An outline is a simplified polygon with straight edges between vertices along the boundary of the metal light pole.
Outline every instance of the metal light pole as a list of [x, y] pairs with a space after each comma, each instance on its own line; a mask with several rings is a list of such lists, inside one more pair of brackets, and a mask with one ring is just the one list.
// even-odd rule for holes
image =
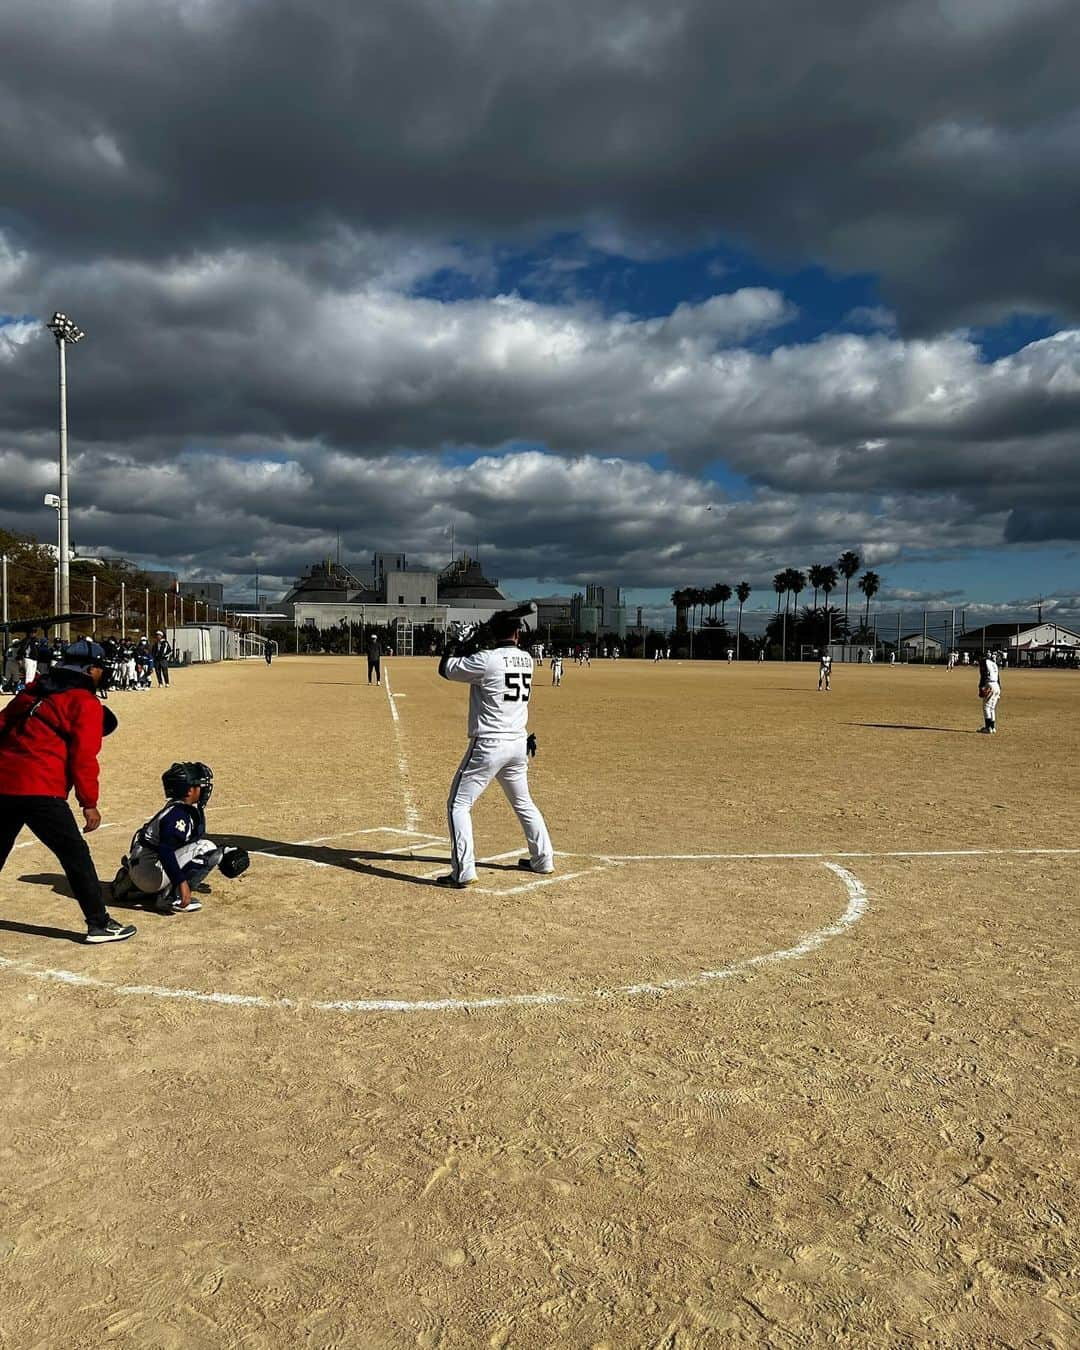
[[[85, 336], [71, 318], [61, 312], [55, 312], [48, 325], [57, 343], [59, 363], [59, 554], [58, 562], [59, 576], [59, 589], [58, 604], [60, 612], [67, 613], [70, 609], [69, 549], [69, 488], [67, 435], [66, 345], [78, 343]], [[70, 641], [70, 625], [66, 622], [59, 627], [63, 642]]]

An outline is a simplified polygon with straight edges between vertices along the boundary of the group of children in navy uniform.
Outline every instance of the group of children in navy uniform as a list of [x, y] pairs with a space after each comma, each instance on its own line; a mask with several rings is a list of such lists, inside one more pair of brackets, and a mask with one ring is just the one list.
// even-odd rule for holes
[[[158, 630], [152, 644], [147, 636], [141, 635], [135, 640], [113, 636], [93, 640], [99, 644], [104, 654], [106, 664], [98, 689], [99, 696], [106, 701], [110, 690], [149, 690], [154, 676], [159, 687], [169, 687], [169, 671], [174, 649], [162, 630]], [[0, 691], [16, 694], [63, 662], [65, 647], [59, 638], [50, 641], [46, 636], [31, 635], [21, 640], [11, 642], [5, 650]]]

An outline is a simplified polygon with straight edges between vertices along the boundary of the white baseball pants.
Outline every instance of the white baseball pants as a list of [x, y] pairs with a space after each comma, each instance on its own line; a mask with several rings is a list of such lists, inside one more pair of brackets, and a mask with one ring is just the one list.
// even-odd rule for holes
[[543, 817], [533, 801], [528, 788], [526, 737], [510, 738], [481, 737], [472, 739], [451, 785], [447, 806], [452, 858], [452, 875], [459, 881], [475, 880], [476, 871], [471, 810], [473, 804], [494, 779], [498, 780], [523, 829], [529, 850], [530, 859], [537, 872], [553, 869], [552, 844]]
[[987, 687], [990, 691], [988, 696], [983, 699], [984, 716], [991, 725], [995, 720], [995, 715], [996, 707], [1000, 698], [1001, 690], [999, 684], [992, 684]]

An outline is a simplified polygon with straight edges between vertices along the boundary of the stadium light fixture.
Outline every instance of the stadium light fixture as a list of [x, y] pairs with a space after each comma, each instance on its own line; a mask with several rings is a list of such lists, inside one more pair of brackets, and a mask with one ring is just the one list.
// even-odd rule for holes
[[[85, 335], [70, 317], [57, 310], [47, 325], [54, 336], [58, 350], [59, 366], [59, 505], [58, 608], [61, 613], [68, 613], [70, 609], [69, 540], [69, 505], [67, 435], [66, 345], [80, 342]], [[61, 625], [60, 634], [65, 643], [70, 640], [70, 625], [66, 622]]]

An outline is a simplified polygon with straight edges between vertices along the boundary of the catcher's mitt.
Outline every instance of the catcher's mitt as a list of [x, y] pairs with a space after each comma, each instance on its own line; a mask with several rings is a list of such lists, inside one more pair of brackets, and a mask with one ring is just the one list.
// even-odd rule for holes
[[981, 700], [985, 700], [990, 697], [991, 689], [987, 686], [980, 686], [978, 693], [978, 698]]
[[246, 850], [236, 847], [226, 847], [223, 851], [223, 856], [218, 868], [222, 875], [230, 879], [240, 876], [250, 867], [250, 857]]

